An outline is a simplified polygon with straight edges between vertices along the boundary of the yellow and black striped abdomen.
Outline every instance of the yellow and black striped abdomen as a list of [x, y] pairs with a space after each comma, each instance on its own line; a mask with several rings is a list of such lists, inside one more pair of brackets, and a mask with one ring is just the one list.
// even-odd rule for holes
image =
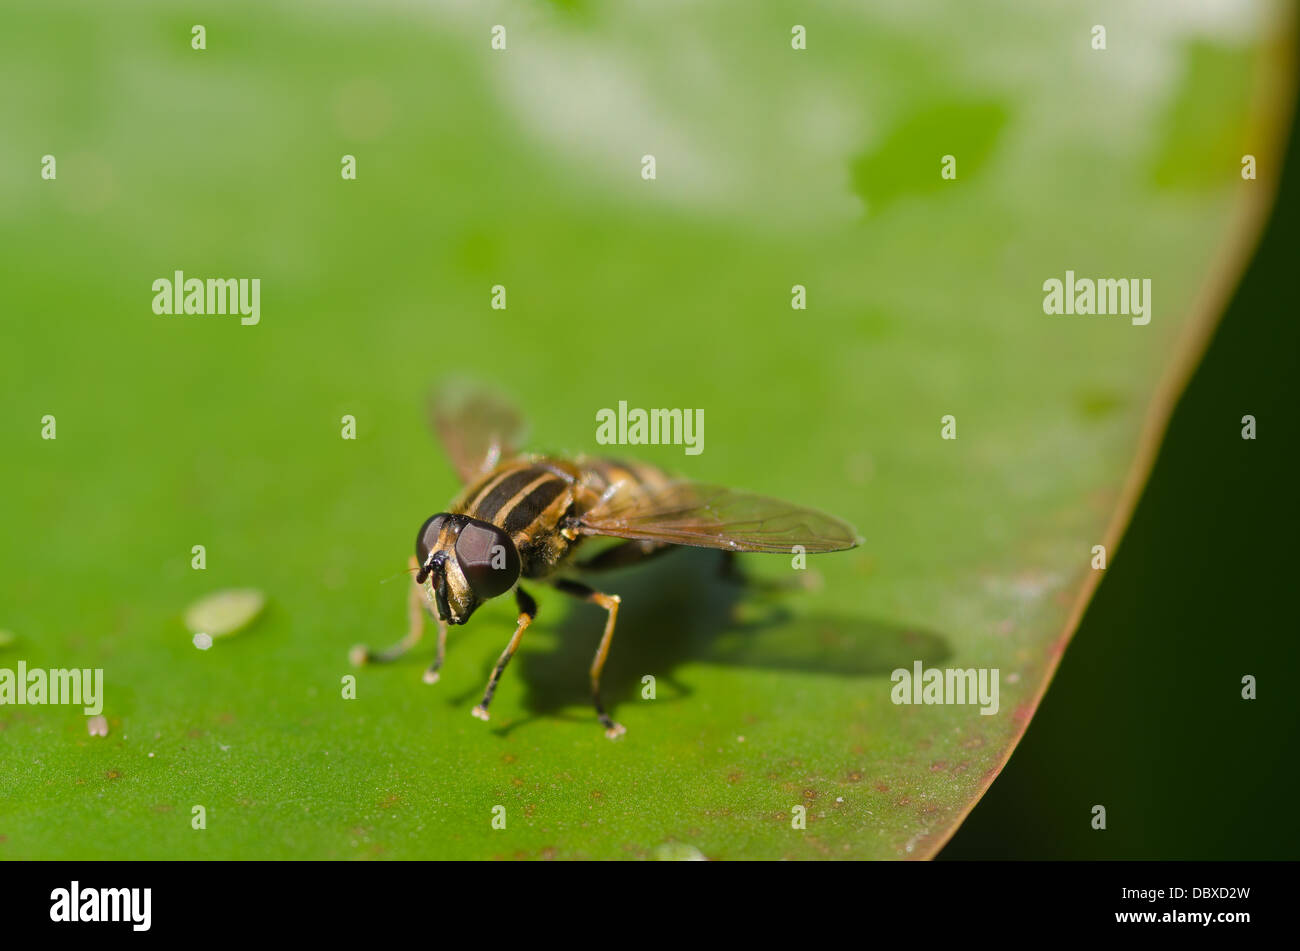
[[625, 461], [599, 457], [580, 457], [576, 462], [582, 474], [582, 486], [585, 491], [579, 493], [578, 503], [579, 515], [599, 500], [616, 501], [619, 507], [636, 504], [641, 501], [650, 499], [656, 491], [672, 482], [672, 478], [656, 467], [645, 463]]
[[552, 573], [583, 540], [583, 536], [567, 539], [560, 530], [569, 515], [579, 516], [598, 504], [616, 499], [620, 507], [650, 498], [656, 490], [672, 480], [660, 470], [650, 465], [595, 457], [580, 457], [572, 462], [543, 457], [522, 457], [505, 462], [466, 489], [449, 510], [499, 526], [510, 536], [520, 554], [523, 578], [542, 578]]

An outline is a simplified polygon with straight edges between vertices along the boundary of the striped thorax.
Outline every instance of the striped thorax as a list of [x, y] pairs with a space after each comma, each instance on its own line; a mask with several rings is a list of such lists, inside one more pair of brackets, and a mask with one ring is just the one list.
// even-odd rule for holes
[[654, 467], [580, 456], [572, 462], [539, 456], [523, 456], [503, 463], [464, 490], [447, 511], [427, 519], [417, 536], [417, 557], [421, 567], [417, 579], [438, 616], [449, 623], [463, 624], [482, 602], [511, 590], [520, 578], [542, 579], [557, 571], [584, 538], [566, 527], [570, 521], [614, 499], [636, 499], [667, 483], [667, 477]]

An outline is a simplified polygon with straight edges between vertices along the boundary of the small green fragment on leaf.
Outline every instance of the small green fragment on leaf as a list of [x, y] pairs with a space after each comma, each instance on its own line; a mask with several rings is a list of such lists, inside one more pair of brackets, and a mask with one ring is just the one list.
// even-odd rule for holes
[[659, 845], [654, 851], [653, 858], [657, 861], [707, 861], [706, 857], [695, 847], [685, 843], [671, 841]]
[[17, 636], [10, 631], [6, 630], [0, 630], [0, 648], [5, 648], [17, 642]]
[[[257, 589], [231, 589], [213, 594], [201, 599], [190, 606], [185, 613], [185, 623], [192, 632], [202, 632], [213, 638], [231, 635], [249, 626], [261, 613], [265, 605], [265, 596]], [[203, 649], [196, 637], [195, 645]]]

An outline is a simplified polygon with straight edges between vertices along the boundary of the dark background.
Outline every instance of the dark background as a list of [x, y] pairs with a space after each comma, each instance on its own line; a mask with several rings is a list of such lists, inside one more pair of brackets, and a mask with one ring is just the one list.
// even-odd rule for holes
[[[1297, 440], [1299, 327], [1295, 285], [1300, 274], [1300, 150], [1293, 120], [1278, 199], [1260, 246], [1176, 412], [1135, 516], [1019, 749], [940, 857], [1038, 859], [1293, 859], [1300, 855], [1300, 812], [1297, 808], [1300, 743], [1300, 651], [1297, 644]], [[1257, 700], [1241, 699], [1241, 678], [1248, 673], [1257, 679]], [[1106, 806], [1107, 829], [1091, 829], [1092, 806]], [[1256, 417], [1256, 440], [1241, 439], [1241, 417]]]

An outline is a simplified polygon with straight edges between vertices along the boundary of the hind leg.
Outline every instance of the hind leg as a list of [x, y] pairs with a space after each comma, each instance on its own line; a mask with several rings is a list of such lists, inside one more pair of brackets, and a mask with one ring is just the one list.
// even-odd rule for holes
[[629, 540], [606, 550], [584, 561], [573, 564], [573, 569], [580, 572], [598, 572], [638, 564], [673, 550], [677, 546]]
[[607, 611], [607, 620], [604, 632], [590, 669], [592, 699], [599, 720], [604, 727], [607, 739], [616, 739], [627, 731], [624, 726], [615, 722], [605, 711], [600, 694], [600, 679], [608, 654], [617, 618], [618, 608], [621, 601], [618, 595], [604, 594], [578, 582], [563, 579], [555, 583], [556, 589], [600, 606]]

